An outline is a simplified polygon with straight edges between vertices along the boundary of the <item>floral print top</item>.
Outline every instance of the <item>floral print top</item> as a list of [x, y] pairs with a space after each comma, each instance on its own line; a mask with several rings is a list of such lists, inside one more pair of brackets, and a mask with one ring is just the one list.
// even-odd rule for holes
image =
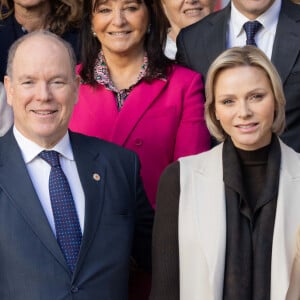
[[100, 51], [98, 57], [97, 57], [94, 69], [94, 77], [96, 81], [100, 84], [104, 85], [107, 89], [112, 91], [115, 95], [117, 108], [120, 111], [124, 104], [124, 102], [134, 87], [145, 77], [148, 64], [148, 58], [146, 54], [145, 54], [143, 63], [141, 67], [141, 69], [138, 75], [136, 82], [133, 84], [128, 88], [123, 89], [119, 90], [114, 84], [111, 79], [106, 61], [102, 51]]

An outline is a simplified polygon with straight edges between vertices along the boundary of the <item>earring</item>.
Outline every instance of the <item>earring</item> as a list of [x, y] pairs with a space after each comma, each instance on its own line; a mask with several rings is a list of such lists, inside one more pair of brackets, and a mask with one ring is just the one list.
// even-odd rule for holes
[[92, 35], [95, 37], [97, 37], [97, 36], [96, 32], [92, 31]]
[[147, 33], [148, 35], [151, 31], [151, 23], [149, 23], [147, 29]]

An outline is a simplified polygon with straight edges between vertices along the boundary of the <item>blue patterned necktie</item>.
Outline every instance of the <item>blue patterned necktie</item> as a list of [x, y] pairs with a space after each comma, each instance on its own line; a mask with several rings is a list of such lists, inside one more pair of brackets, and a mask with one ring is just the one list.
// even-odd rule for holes
[[72, 272], [74, 271], [78, 257], [82, 236], [81, 230], [77, 214], [75, 205], [68, 181], [61, 167], [59, 160], [59, 153], [55, 151], [43, 151], [38, 155], [47, 162], [51, 167], [49, 179], [49, 192], [54, 219], [56, 232], [56, 237], [59, 245], [63, 253], [69, 267]]
[[252, 45], [257, 47], [255, 40], [255, 36], [256, 34], [262, 26], [262, 25], [260, 22], [256, 21], [248, 21], [243, 25], [244, 31], [245, 29], [247, 39], [246, 42], [247, 45]]

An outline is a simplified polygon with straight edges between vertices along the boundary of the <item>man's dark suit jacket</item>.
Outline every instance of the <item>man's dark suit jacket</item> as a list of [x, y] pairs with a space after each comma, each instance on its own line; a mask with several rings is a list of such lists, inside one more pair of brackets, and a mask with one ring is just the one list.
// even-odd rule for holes
[[[26, 33], [22, 30], [22, 26], [18, 23], [13, 15], [11, 15], [4, 20], [0, 20], [0, 81], [4, 82], [3, 81], [4, 76], [6, 73], [7, 61], [8, 51], [13, 42], [24, 35]], [[68, 31], [63, 34], [62, 38], [71, 44], [73, 48], [78, 62], [79, 62], [80, 54], [79, 31], [74, 29]]]
[[[85, 219], [84, 232], [78, 262], [73, 275], [70, 273], [63, 255], [54, 236], [29, 176], [19, 148], [11, 130], [0, 140], [0, 300], [97, 300], [127, 300], [128, 290], [129, 259], [132, 255], [139, 266], [150, 269], [151, 237], [153, 212], [145, 196], [139, 176], [139, 163], [136, 155], [132, 152], [108, 142], [78, 134], [70, 133], [71, 143], [80, 178], [85, 196]], [[93, 174], [100, 174], [100, 179]]]
[[[271, 59], [277, 69], [282, 80], [287, 103], [286, 104], [286, 129], [282, 136], [283, 141], [300, 153], [300, 5], [295, 4], [288, 0], [283, 0], [278, 22]], [[190, 26], [183, 29], [177, 37], [177, 48], [178, 46], [177, 58], [178, 62], [199, 72], [205, 77], [209, 67], [216, 57], [226, 49], [226, 39], [231, 7], [230, 4], [226, 8], [210, 15], [198, 22]]]

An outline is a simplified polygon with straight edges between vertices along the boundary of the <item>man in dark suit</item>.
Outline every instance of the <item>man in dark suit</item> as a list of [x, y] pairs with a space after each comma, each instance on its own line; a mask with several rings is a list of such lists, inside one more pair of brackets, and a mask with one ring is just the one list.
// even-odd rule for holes
[[[72, 48], [61, 39], [50, 32], [44, 31], [30, 33], [14, 43], [9, 53], [7, 75], [4, 80], [8, 102], [14, 110], [14, 126], [0, 141], [0, 300], [54, 300], [70, 299], [87, 300], [91, 299], [112, 300], [128, 299], [129, 262], [134, 259], [136, 266], [149, 270], [151, 262], [151, 237], [153, 213], [143, 191], [139, 173], [139, 163], [136, 155], [130, 151], [108, 142], [74, 133], [68, 131], [68, 123], [77, 98], [79, 79], [75, 74], [75, 60]], [[51, 157], [57, 159], [53, 164]]]
[[177, 39], [177, 48], [178, 46], [177, 58], [179, 62], [201, 73], [205, 76], [210, 65], [219, 54], [226, 49], [235, 46], [242, 46], [246, 44], [246, 35], [243, 25], [248, 21], [258, 20], [261, 25], [255, 36], [255, 41], [257, 46], [264, 51], [274, 64], [277, 69], [282, 80], [285, 94], [287, 100], [286, 109], [286, 129], [282, 136], [282, 138], [286, 143], [300, 153], [300, 141], [299, 137], [300, 131], [300, 6], [288, 0], [233, 0], [225, 8], [208, 16], [202, 20], [182, 30]]

